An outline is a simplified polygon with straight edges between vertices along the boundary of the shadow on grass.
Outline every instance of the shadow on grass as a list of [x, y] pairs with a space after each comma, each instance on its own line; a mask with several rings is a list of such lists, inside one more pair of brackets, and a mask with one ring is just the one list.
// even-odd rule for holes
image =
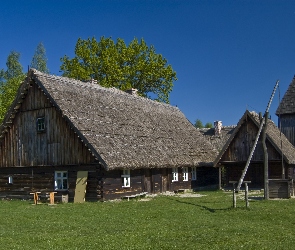
[[191, 205], [193, 206], [202, 208], [212, 213], [215, 213], [217, 211], [227, 211], [233, 209], [233, 207], [221, 208], [213, 209], [215, 208], [210, 208], [210, 207], [198, 204], [196, 204], [194, 203], [181, 200], [178, 199], [173, 197], [164, 197], [167, 199], [175, 201], [181, 203]]
[[264, 197], [250, 196], [247, 198], [250, 200], [264, 200]]

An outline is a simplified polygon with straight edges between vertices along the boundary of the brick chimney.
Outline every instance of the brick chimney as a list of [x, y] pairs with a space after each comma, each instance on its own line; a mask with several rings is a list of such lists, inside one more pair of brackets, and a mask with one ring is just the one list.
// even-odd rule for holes
[[215, 135], [220, 135], [221, 133], [222, 125], [222, 121], [214, 121], [214, 123]]
[[137, 96], [137, 94], [138, 90], [133, 88], [125, 90], [126, 93]]

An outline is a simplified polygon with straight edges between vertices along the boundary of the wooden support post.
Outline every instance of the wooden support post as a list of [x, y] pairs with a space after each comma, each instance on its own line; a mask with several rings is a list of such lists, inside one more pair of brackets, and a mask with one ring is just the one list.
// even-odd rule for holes
[[233, 184], [233, 207], [236, 208], [236, 199], [235, 184], [238, 182], [234, 181], [230, 181], [228, 182]]
[[219, 168], [219, 189], [221, 189], [221, 184], [222, 174], [222, 170], [221, 172], [222, 168], [221, 170], [222, 166], [219, 166], [218, 170]]
[[244, 181], [245, 187], [245, 196], [246, 208], [249, 208], [249, 204], [248, 193], [248, 183], [251, 183], [251, 181]]
[[264, 163], [264, 199], [267, 200], [269, 199], [269, 183], [268, 178], [269, 180], [268, 169], [268, 155], [266, 143], [266, 133], [268, 117], [269, 113], [267, 111], [265, 114], [264, 120], [265, 118], [265, 122], [263, 126], [262, 135], [262, 143], [263, 149], [264, 155], [263, 153]]
[[54, 194], [58, 192], [50, 192], [50, 200], [49, 205], [55, 205], [54, 202]]
[[248, 186], [246, 182], [245, 184], [245, 196], [246, 208], [250, 207], [249, 206], [248, 193]]

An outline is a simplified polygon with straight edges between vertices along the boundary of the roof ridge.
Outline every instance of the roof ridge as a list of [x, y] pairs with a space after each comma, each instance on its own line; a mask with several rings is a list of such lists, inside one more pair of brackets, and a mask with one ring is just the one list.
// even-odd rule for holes
[[141, 101], [144, 101], [152, 103], [154, 105], [164, 106], [166, 108], [180, 111], [178, 107], [172, 106], [171, 104], [160, 102], [144, 97], [136, 95], [133, 95], [129, 94], [122, 90], [112, 87], [109, 88], [101, 86], [99, 83], [83, 82], [83, 81], [72, 78], [61, 76], [52, 75], [45, 73], [39, 71], [35, 69], [30, 69], [32, 70], [34, 75], [49, 78], [47, 79], [57, 80], [65, 83], [74, 84], [80, 86], [82, 86], [88, 88], [98, 89], [104, 91], [111, 92], [116, 94], [125, 96], [126, 98], [141, 99]]

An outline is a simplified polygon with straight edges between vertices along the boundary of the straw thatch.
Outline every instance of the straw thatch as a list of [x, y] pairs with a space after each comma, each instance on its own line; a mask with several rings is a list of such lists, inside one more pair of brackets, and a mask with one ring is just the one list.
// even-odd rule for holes
[[[178, 108], [135, 95], [131, 95], [114, 88], [104, 88], [97, 84], [87, 83], [72, 79], [45, 74], [31, 68], [26, 81], [22, 85], [37, 84], [52, 103], [61, 113], [64, 118], [77, 133], [80, 138], [107, 169], [122, 168], [130, 168], [196, 166], [211, 165], [217, 153], [203, 136], [186, 118]], [[26, 98], [20, 94], [18, 98]], [[17, 105], [18, 99], [13, 104]]]
[[221, 149], [222, 149], [224, 145], [230, 137], [234, 130], [236, 126], [223, 126], [221, 129], [220, 134], [215, 134], [215, 128], [203, 128], [199, 129], [200, 133], [202, 133], [205, 137], [213, 146], [219, 153]]
[[290, 114], [294, 114], [295, 112], [295, 77], [294, 77], [282, 99], [276, 111], [276, 115]]
[[[283, 155], [284, 160], [289, 164], [295, 164], [295, 148], [289, 141], [283, 133], [281, 133], [279, 129], [272, 120], [268, 119], [266, 133], [266, 138], [274, 147], [277, 151], [279, 154]], [[217, 157], [214, 162], [214, 166], [216, 166], [218, 162], [229, 146], [235, 137], [243, 123], [247, 121], [249, 119], [251, 119], [257, 127], [257, 131], [260, 125], [259, 115], [255, 112], [249, 112], [247, 109], [246, 111], [242, 117], [239, 121], [236, 127], [228, 140], [224, 145], [222, 149]]]

